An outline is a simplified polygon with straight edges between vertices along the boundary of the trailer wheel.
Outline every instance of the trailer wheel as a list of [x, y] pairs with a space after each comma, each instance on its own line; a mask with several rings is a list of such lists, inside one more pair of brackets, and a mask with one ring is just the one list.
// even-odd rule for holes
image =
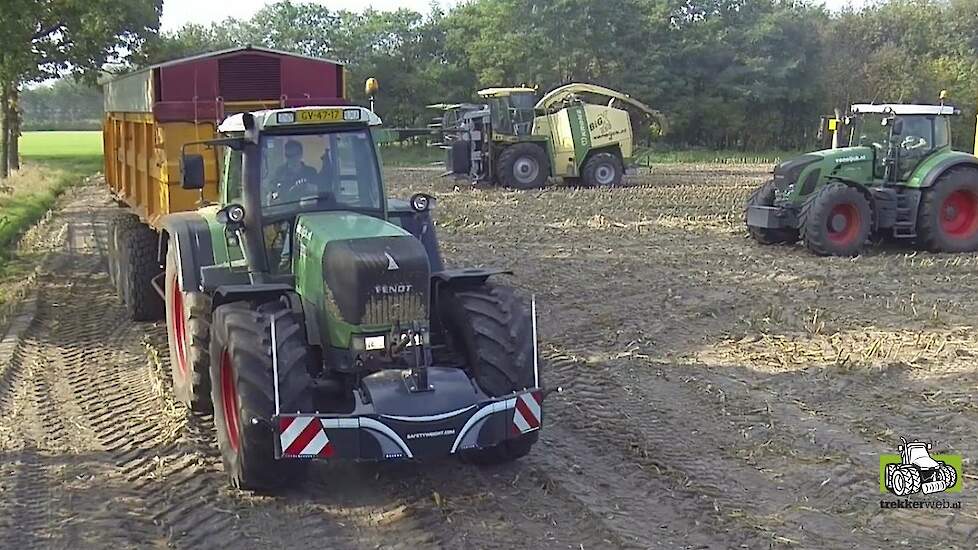
[[124, 287], [122, 283], [124, 279], [123, 271], [124, 263], [122, 257], [126, 234], [140, 224], [139, 218], [133, 214], [119, 214], [110, 222], [107, 233], [107, 261], [110, 280], [120, 300], [125, 304]]
[[211, 299], [200, 291], [182, 291], [179, 282], [179, 265], [175, 243], [171, 242], [166, 257], [165, 295], [167, 332], [174, 395], [194, 412], [208, 412], [212, 410], [209, 367], [210, 355], [209, 345], [210, 339]]
[[[766, 228], [747, 225], [748, 232], [751, 238], [762, 245], [783, 244], [793, 244], [799, 239], [799, 231], [795, 228]], [[776, 186], [774, 180], [769, 180], [753, 192], [747, 200], [747, 208], [754, 206], [774, 206]], [[747, 210], [745, 207], [745, 225], [746, 223]]]
[[581, 172], [584, 185], [591, 187], [611, 187], [620, 185], [623, 175], [624, 170], [621, 160], [615, 155], [611, 153], [604, 152], [593, 155], [586, 161]]
[[539, 144], [525, 142], [507, 146], [499, 156], [498, 163], [499, 180], [502, 185], [515, 189], [533, 189], [542, 187], [546, 182], [549, 176], [550, 170], [549, 162], [546, 151]]
[[152, 286], [152, 280], [163, 271], [158, 260], [159, 235], [147, 225], [140, 223], [122, 233], [122, 268], [120, 272], [124, 300], [130, 319], [134, 321], [155, 321], [164, 318], [164, 304], [163, 299]]
[[854, 256], [859, 254], [870, 234], [873, 222], [872, 210], [868, 201], [860, 191], [841, 182], [831, 182], [810, 196], [803, 205], [800, 214], [801, 236], [807, 248], [817, 255]]
[[[449, 290], [438, 299], [442, 325], [446, 328], [448, 344], [465, 359], [469, 373], [481, 390], [491, 397], [498, 397], [533, 386], [533, 346], [531, 320], [527, 307], [508, 287], [486, 284]], [[462, 455], [463, 460], [480, 464], [506, 463], [526, 455], [537, 440], [539, 434], [535, 431], [490, 448], [466, 451]]]
[[918, 217], [919, 229], [923, 244], [930, 250], [938, 252], [968, 252], [978, 250], [978, 169], [969, 166], [951, 169], [940, 176], [932, 187], [923, 191]]
[[271, 329], [273, 315], [276, 320], [276, 351], [281, 412], [309, 412], [313, 408], [309, 370], [311, 357], [305, 336], [305, 330], [298, 316], [280, 302], [272, 302], [255, 307], [248, 303], [236, 302], [219, 306], [214, 312], [210, 348], [210, 366], [211, 392], [218, 446], [231, 485], [244, 490], [270, 490], [296, 481], [304, 469], [305, 463], [298, 460], [275, 460], [275, 434], [268, 422], [275, 413]]

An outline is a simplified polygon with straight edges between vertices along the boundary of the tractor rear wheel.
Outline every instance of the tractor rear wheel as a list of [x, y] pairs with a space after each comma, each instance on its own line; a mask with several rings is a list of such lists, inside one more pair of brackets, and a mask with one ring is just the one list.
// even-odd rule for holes
[[515, 189], [533, 189], [542, 187], [549, 177], [550, 169], [548, 157], [544, 148], [534, 143], [518, 143], [506, 147], [498, 157], [498, 176], [500, 184]]
[[124, 300], [130, 319], [134, 321], [156, 321], [164, 318], [164, 304], [163, 299], [152, 285], [152, 280], [163, 271], [158, 260], [159, 235], [147, 225], [139, 223], [121, 233], [121, 250], [122, 266], [120, 277]]
[[801, 236], [807, 248], [817, 255], [854, 256], [859, 254], [870, 234], [873, 223], [873, 213], [868, 201], [861, 191], [841, 182], [830, 182], [814, 193], [803, 204], [800, 215]]
[[[780, 244], [793, 244], [799, 239], [799, 231], [795, 228], [764, 228], [747, 225], [748, 233], [754, 240], [763, 245]], [[774, 180], [769, 180], [751, 194], [747, 201], [747, 208], [754, 206], [761, 206], [770, 207], [774, 206], [776, 186]], [[747, 211], [745, 207], [745, 224], [746, 222]]]
[[[482, 391], [493, 398], [534, 386], [533, 360], [534, 348], [530, 315], [527, 307], [509, 287], [484, 284], [449, 290], [438, 300], [442, 324], [446, 328], [449, 345], [465, 358], [470, 375]], [[466, 451], [462, 459], [479, 464], [492, 464], [512, 461], [528, 454], [538, 437], [538, 431], [533, 431], [490, 448]]]
[[937, 252], [968, 252], [978, 250], [978, 169], [971, 167], [960, 167], [949, 170], [940, 176], [932, 187], [923, 191], [918, 216], [919, 233], [923, 243], [928, 249]]
[[946, 482], [948, 488], [952, 488], [957, 482], [957, 470], [952, 466], [948, 464], [942, 464], [939, 469], [939, 474], [941, 478]]
[[618, 156], [607, 152], [603, 152], [592, 155], [585, 163], [581, 174], [584, 185], [591, 187], [611, 187], [620, 185], [624, 171], [622, 163]]
[[268, 422], [275, 413], [271, 326], [274, 318], [276, 325], [276, 350], [280, 404], [283, 412], [309, 412], [313, 409], [309, 370], [311, 355], [301, 320], [281, 302], [275, 301], [255, 307], [248, 303], [236, 302], [219, 306], [214, 312], [210, 348], [210, 366], [211, 392], [218, 445], [231, 486], [247, 490], [270, 490], [296, 480], [303, 471], [306, 463], [296, 460], [275, 460], [275, 435]]
[[210, 297], [200, 291], [182, 291], [179, 282], [179, 264], [175, 243], [171, 241], [166, 257], [165, 294], [167, 331], [174, 395], [194, 412], [208, 412], [212, 411], [209, 370], [211, 303]]

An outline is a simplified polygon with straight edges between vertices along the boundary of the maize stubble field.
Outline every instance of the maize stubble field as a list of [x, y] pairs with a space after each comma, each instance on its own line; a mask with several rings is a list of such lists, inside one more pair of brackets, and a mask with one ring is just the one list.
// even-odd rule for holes
[[[769, 167], [758, 165], [657, 165], [618, 189], [474, 190], [425, 169], [390, 169], [387, 174], [390, 194], [403, 197], [422, 190], [439, 197], [435, 214], [446, 263], [457, 266], [502, 266], [515, 271], [509, 282], [537, 298], [544, 383], [564, 389], [548, 398], [542, 438], [529, 457], [510, 465], [481, 469], [449, 460], [423, 463], [315, 465], [306, 484], [278, 495], [254, 495], [226, 489], [209, 417], [194, 418], [171, 401], [164, 326], [128, 323], [105, 274], [105, 228], [117, 208], [96, 181], [63, 196], [59, 210], [29, 233], [23, 245], [48, 251], [37, 275], [35, 297], [26, 299], [0, 349], [0, 542], [16, 548], [87, 547], [256, 548], [285, 545], [343, 548], [705, 548], [972, 547], [978, 525], [971, 457], [978, 456], [975, 358], [978, 354], [978, 254], [932, 254], [886, 243], [855, 259], [813, 257], [801, 247], [759, 247], [745, 237], [740, 211], [748, 193], [766, 177]], [[900, 436], [932, 441], [936, 450], [964, 457], [963, 491], [940, 496], [964, 502], [960, 510], [880, 510], [879, 454], [895, 452]]]

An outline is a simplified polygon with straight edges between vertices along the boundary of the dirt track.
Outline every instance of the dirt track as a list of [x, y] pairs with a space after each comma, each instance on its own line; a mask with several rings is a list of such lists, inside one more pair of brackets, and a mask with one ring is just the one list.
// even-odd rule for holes
[[[624, 190], [554, 189], [529, 193], [460, 189], [426, 171], [400, 170], [389, 175], [394, 195], [425, 189], [438, 196], [438, 226], [448, 263], [511, 266], [515, 286], [537, 294], [547, 382], [566, 391], [551, 398], [542, 442], [527, 459], [505, 467], [478, 469], [451, 462], [386, 465], [318, 465], [307, 485], [280, 496], [255, 496], [227, 490], [215, 451], [210, 418], [194, 418], [171, 404], [163, 328], [126, 322], [104, 272], [104, 228], [115, 207], [95, 188], [80, 189], [65, 200], [65, 207], [27, 239], [51, 250], [38, 277], [36, 299], [25, 302], [22, 315], [0, 348], [0, 546], [14, 548], [108, 547], [249, 548], [296, 545], [337, 548], [477, 548], [882, 547], [974, 547], [978, 523], [969, 458], [978, 456], [975, 358], [978, 353], [978, 255], [933, 255], [890, 247], [853, 260], [813, 258], [800, 248], [757, 248], [742, 236], [739, 208], [749, 189], [764, 177], [764, 167], [662, 166]], [[880, 510], [876, 475], [879, 453], [894, 452], [899, 435], [933, 440], [936, 450], [964, 455], [964, 491], [943, 497], [964, 502], [961, 510]]]

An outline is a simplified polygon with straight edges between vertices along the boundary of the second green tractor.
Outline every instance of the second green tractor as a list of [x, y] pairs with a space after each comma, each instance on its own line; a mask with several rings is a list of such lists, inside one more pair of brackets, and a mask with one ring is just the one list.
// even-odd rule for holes
[[966, 252], [978, 250], [978, 157], [951, 149], [950, 117], [961, 113], [950, 105], [856, 104], [851, 107], [847, 125], [851, 130], [849, 146], [812, 152], [779, 164], [774, 169], [772, 178], [755, 190], [748, 200], [744, 219], [750, 236], [761, 244], [790, 244], [801, 240], [809, 250], [818, 255], [855, 256], [874, 238], [890, 238], [912, 242], [925, 249], [941, 252]]

